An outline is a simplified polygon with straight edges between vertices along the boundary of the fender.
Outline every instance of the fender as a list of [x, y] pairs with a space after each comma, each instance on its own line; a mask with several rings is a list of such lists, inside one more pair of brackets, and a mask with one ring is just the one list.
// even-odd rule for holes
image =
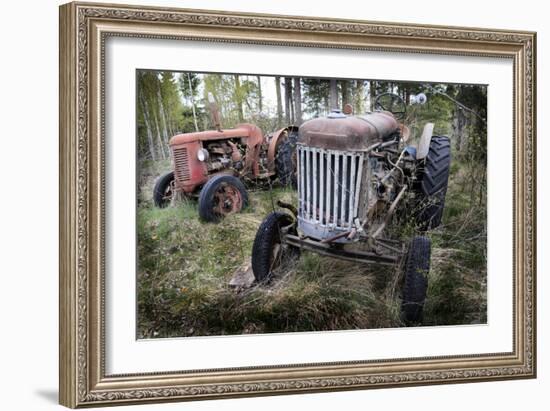
[[291, 125], [280, 129], [275, 132], [272, 137], [269, 143], [267, 154], [267, 166], [269, 172], [275, 172], [275, 161], [278, 145], [282, 138], [283, 138], [287, 135], [292, 132], [298, 132], [299, 127]]
[[434, 123], [427, 123], [424, 128], [416, 151], [416, 159], [419, 160], [424, 159], [427, 155], [429, 151], [430, 144], [433, 133], [434, 127]]

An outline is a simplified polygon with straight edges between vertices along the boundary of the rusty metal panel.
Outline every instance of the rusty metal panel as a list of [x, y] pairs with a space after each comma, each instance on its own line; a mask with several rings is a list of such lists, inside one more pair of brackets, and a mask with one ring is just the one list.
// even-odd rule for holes
[[343, 159], [342, 170], [343, 168], [342, 177], [342, 184], [341, 189], [342, 193], [341, 198], [341, 205], [340, 209], [341, 215], [340, 220], [342, 226], [346, 226], [346, 220], [347, 211], [345, 206], [346, 204], [346, 200], [350, 198], [348, 197], [349, 191], [348, 186], [347, 173], [348, 155], [343, 154]]
[[318, 118], [310, 120], [300, 126], [298, 142], [306, 146], [343, 151], [360, 150], [365, 150], [372, 144], [383, 141], [387, 137], [395, 133], [399, 133], [399, 124], [392, 114], [387, 112], [376, 112], [365, 114], [361, 116], [345, 116], [334, 118]]
[[306, 180], [304, 150], [300, 147], [298, 147], [299, 153], [300, 153], [299, 157], [300, 161], [300, 183], [299, 196], [300, 200], [299, 209], [301, 214], [303, 214], [306, 203], [305, 190], [306, 192]]
[[354, 212], [355, 194], [355, 188], [354, 186], [356, 170], [356, 161], [357, 155], [350, 155], [350, 168], [349, 191], [350, 195], [348, 201], [348, 223], [351, 229], [353, 223]]
[[206, 164], [197, 160], [197, 151], [201, 148], [201, 144], [197, 142], [176, 146], [172, 146], [172, 160], [176, 187], [177, 189], [187, 193], [193, 192], [197, 187], [205, 183], [208, 179], [208, 172]]
[[311, 175], [311, 168], [310, 161], [311, 154], [309, 150], [305, 150], [306, 162], [306, 170], [305, 174], [306, 178], [305, 192], [306, 212], [306, 217], [309, 219], [311, 212], [311, 194], [310, 196], [312, 182]]
[[340, 187], [340, 175], [339, 171], [340, 155], [335, 153], [335, 157], [334, 184], [334, 189], [333, 210], [333, 222], [334, 226], [338, 226], [338, 203]]
[[306, 236], [319, 239], [323, 239], [337, 235], [339, 243], [348, 241], [345, 234], [354, 227], [356, 217], [361, 218], [359, 207], [361, 207], [360, 198], [362, 192], [363, 166], [367, 154], [306, 147], [297, 145], [300, 171], [299, 199], [305, 202], [301, 207], [298, 213], [298, 226]]
[[312, 215], [311, 217], [313, 221], [317, 221], [317, 199], [318, 185], [317, 162], [317, 150], [311, 150], [312, 160]]
[[175, 167], [175, 175], [178, 180], [183, 183], [191, 179], [191, 175], [189, 167], [189, 161], [188, 152], [187, 148], [183, 147], [181, 148], [177, 148], [173, 150], [174, 161]]
[[357, 174], [355, 184], [355, 194], [354, 209], [354, 213], [359, 217], [358, 212], [359, 214], [359, 201], [361, 193], [362, 175], [363, 169], [364, 155], [359, 155], [358, 158]]
[[326, 160], [326, 152], [319, 150], [319, 161], [320, 163], [319, 172], [319, 220], [320, 224], [324, 224], [324, 186], [326, 178], [325, 173], [325, 167], [324, 167]]

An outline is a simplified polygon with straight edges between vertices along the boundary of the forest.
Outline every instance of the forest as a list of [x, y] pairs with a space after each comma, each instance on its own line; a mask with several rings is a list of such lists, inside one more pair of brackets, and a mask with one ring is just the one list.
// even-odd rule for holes
[[433, 246], [428, 295], [423, 325], [473, 324], [486, 322], [486, 231], [487, 87], [482, 85], [420, 83], [355, 79], [335, 79], [139, 70], [137, 74], [137, 97], [138, 197], [137, 201], [138, 263], [138, 338], [302, 331], [310, 331], [398, 327], [403, 326], [391, 281], [396, 270], [364, 266], [307, 253], [281, 278], [268, 288], [253, 287], [246, 290], [235, 290], [228, 284], [233, 273], [248, 263], [255, 232], [265, 215], [273, 209], [274, 199], [295, 200], [295, 193], [292, 189], [274, 186], [269, 190], [250, 190], [250, 206], [242, 213], [229, 216], [221, 224], [205, 224], [198, 219], [196, 201], [184, 200], [164, 209], [154, 208], [152, 201], [152, 189], [156, 178], [171, 169], [169, 139], [175, 134], [213, 129], [214, 125], [208, 107], [208, 94], [213, 96], [220, 111], [223, 128], [230, 128], [240, 123], [254, 123], [266, 134], [286, 125], [299, 125], [311, 118], [325, 116], [333, 109], [350, 104], [357, 115], [373, 109], [372, 104], [377, 95], [388, 92], [397, 93], [409, 104], [419, 92], [428, 95], [425, 105], [407, 105], [407, 114], [403, 122], [412, 132], [413, 138], [419, 136], [426, 121], [435, 123], [435, 134], [450, 136], [452, 146], [451, 173], [442, 226], [430, 234]]

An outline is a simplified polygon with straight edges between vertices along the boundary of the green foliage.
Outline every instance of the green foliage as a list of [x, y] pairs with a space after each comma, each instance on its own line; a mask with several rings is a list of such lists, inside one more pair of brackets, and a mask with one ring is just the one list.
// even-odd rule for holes
[[[298, 261], [289, 261], [271, 285], [236, 291], [228, 286], [229, 281], [235, 271], [248, 261], [257, 227], [278, 198], [295, 204], [295, 194], [292, 190], [274, 189], [272, 198], [268, 190], [250, 192], [250, 207], [242, 213], [230, 216], [220, 224], [204, 224], [198, 218], [197, 205], [194, 200], [178, 200], [174, 205], [164, 209], [155, 209], [150, 198], [155, 178], [170, 169], [170, 158], [162, 158], [163, 130], [161, 103], [164, 109], [169, 134], [193, 131], [213, 128], [208, 105], [208, 93], [212, 93], [220, 110], [223, 126], [228, 129], [243, 120], [257, 125], [267, 134], [280, 126], [275, 99], [266, 97], [274, 94], [275, 81], [264, 82], [261, 102], [258, 76], [159, 72], [138, 72], [138, 94], [143, 101], [137, 101], [138, 175], [138, 209], [137, 213], [138, 259], [138, 334], [140, 338], [204, 335], [357, 329], [403, 326], [399, 314], [399, 295], [400, 267], [367, 267], [305, 252]], [[473, 85], [442, 85], [380, 81], [350, 80], [338, 82], [339, 101], [346, 97], [358, 114], [364, 111], [378, 94], [390, 91], [398, 93], [407, 102], [412, 94], [427, 92], [428, 104], [409, 106], [405, 123], [418, 139], [425, 122], [435, 122], [435, 134], [450, 135], [452, 143], [451, 175], [442, 227], [429, 234], [433, 244], [428, 296], [424, 321], [426, 325], [486, 323], [486, 154], [486, 87]], [[328, 114], [329, 79], [302, 79], [301, 83], [302, 99], [301, 108], [305, 119]], [[406, 217], [400, 222], [399, 234], [407, 238], [414, 234], [414, 225]], [[476, 113], [460, 108], [455, 99]]]
[[330, 83], [328, 79], [309, 79], [305, 78], [302, 80], [305, 105], [305, 113], [311, 114], [311, 117], [316, 117], [328, 114], [329, 108], [329, 102], [328, 98]]

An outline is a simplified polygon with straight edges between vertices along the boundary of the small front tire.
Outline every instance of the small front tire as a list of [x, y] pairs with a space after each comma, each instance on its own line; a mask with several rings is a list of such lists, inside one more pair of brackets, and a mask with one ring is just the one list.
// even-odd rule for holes
[[402, 303], [401, 307], [402, 317], [404, 321], [407, 325], [412, 325], [420, 323], [423, 317], [423, 309], [427, 295], [428, 281], [428, 275], [430, 267], [431, 249], [431, 240], [423, 236], [415, 236], [411, 242], [406, 258], [404, 272], [404, 283], [402, 293]]
[[155, 205], [160, 208], [164, 208], [170, 204], [174, 195], [174, 190], [173, 186], [174, 178], [174, 172], [170, 172], [165, 174], [158, 178], [155, 184], [153, 191], [153, 200]]
[[269, 282], [272, 277], [274, 271], [287, 257], [299, 255], [299, 249], [295, 247], [289, 246], [283, 243], [282, 229], [293, 225], [293, 220], [288, 214], [281, 212], [271, 212], [264, 220], [261, 224], [257, 232], [253, 245], [251, 262], [255, 279], [257, 283]]

